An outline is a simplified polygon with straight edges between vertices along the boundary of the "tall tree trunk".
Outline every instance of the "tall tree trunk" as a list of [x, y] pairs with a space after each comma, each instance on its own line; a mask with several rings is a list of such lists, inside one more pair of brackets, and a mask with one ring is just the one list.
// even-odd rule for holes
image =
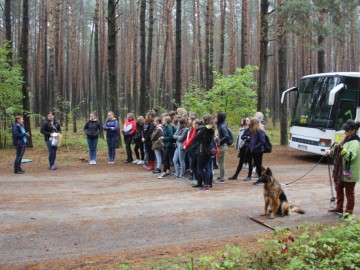
[[242, 0], [242, 8], [241, 27], [241, 65], [240, 63], [241, 68], [244, 68], [248, 63], [249, 45], [249, 37], [248, 32], [249, 34], [248, 17], [248, 12], [249, 14], [248, 5], [248, 0]]
[[[29, 0], [23, 0], [23, 9], [22, 24], [22, 28], [21, 58], [22, 72], [23, 78], [22, 91], [23, 99], [22, 97], [23, 109], [23, 114], [24, 124], [25, 130], [31, 134], [30, 110], [29, 84], [28, 71], [28, 54], [29, 32]], [[32, 141], [32, 137], [30, 136], [27, 143], [28, 147], [33, 147]]]
[[[318, 73], [322, 73], [325, 72], [325, 43], [324, 45], [325, 40], [324, 33], [323, 35], [322, 30], [320, 30], [318, 34]], [[321, 11], [320, 9], [318, 16], [320, 26], [321, 25], [325, 24], [324, 23], [325, 18], [326, 10], [322, 9]]]
[[117, 84], [116, 55], [116, 24], [116, 5], [115, 0], [108, 0], [108, 77], [109, 97], [108, 95], [109, 101], [109, 106], [111, 111], [113, 111], [117, 118], [119, 115], [118, 99]]
[[219, 36], [220, 42], [220, 48], [219, 65], [219, 69], [218, 71], [222, 74], [224, 74], [224, 68], [225, 48], [225, 32], [226, 12], [226, 6], [227, 0], [220, 0], [220, 24], [220, 38]]
[[214, 28], [213, 30], [214, 20], [214, 4], [213, 0], [207, 0], [206, 15], [206, 24], [205, 51], [206, 49], [205, 56], [205, 88], [207, 91], [211, 89], [213, 85], [213, 34]]
[[49, 50], [50, 54], [49, 73], [49, 84], [48, 91], [49, 95], [49, 100], [43, 102], [49, 102], [50, 110], [54, 110], [55, 108], [55, 101], [56, 97], [55, 90], [55, 41], [54, 20], [54, 1], [56, 0], [50, 0], [49, 11]]
[[197, 26], [198, 30], [197, 31], [197, 37], [198, 55], [199, 75], [199, 85], [201, 88], [205, 86], [204, 77], [204, 64], [203, 54], [202, 49], [203, 51], [202, 45], [201, 30], [201, 26], [200, 7], [200, 0], [195, 0], [196, 2], [196, 8]]
[[150, 104], [151, 104], [150, 100], [152, 96], [151, 91], [151, 77], [152, 57], [153, 40], [154, 20], [154, 0], [150, 0], [149, 3], [149, 24], [147, 52], [146, 65], [146, 102], [145, 104], [146, 108], [150, 109]]
[[234, 0], [228, 0], [230, 1], [229, 8], [230, 12], [229, 17], [229, 74], [231, 75], [235, 74], [236, 70], [236, 57], [235, 38], [235, 7]]
[[175, 69], [176, 67], [175, 76], [175, 106], [180, 106], [181, 104], [181, 100], [182, 80], [182, 76], [181, 59], [182, 61], [181, 35], [182, 13], [181, 0], [176, 0], [176, 38], [175, 42], [176, 52]]
[[268, 55], [267, 51], [268, 41], [268, 31], [269, 27], [267, 18], [268, 14], [269, 0], [261, 0], [260, 17], [260, 38], [259, 40], [260, 44], [259, 61], [259, 73], [257, 93], [257, 97], [258, 101], [257, 106], [257, 110], [265, 113], [265, 95], [266, 83], [267, 69]]
[[140, 79], [140, 99], [139, 104], [140, 114], [144, 116], [147, 111], [148, 107], [146, 106], [147, 104], [146, 100], [147, 96], [146, 79], [146, 40], [145, 23], [146, 17], [145, 19], [146, 13], [146, 0], [141, 0], [140, 13]]
[[77, 83], [78, 77], [77, 58], [78, 56], [76, 52], [77, 52], [77, 41], [76, 20], [76, 15], [77, 17], [76, 11], [75, 4], [76, 3], [72, 2], [71, 7], [71, 30], [72, 34], [71, 41], [72, 39], [71, 46], [72, 46], [71, 51], [71, 57], [72, 61], [71, 66], [71, 99], [71, 107], [73, 119], [73, 133], [77, 132], [77, 113], [75, 110], [75, 108], [77, 104]]
[[95, 28], [94, 31], [94, 53], [95, 75], [95, 91], [94, 95], [95, 99], [95, 106], [97, 114], [98, 121], [102, 124], [102, 109], [103, 111], [102, 102], [102, 97], [100, 81], [100, 64], [99, 37], [99, 16], [100, 4], [100, 0], [96, 0], [94, 23]]
[[[287, 88], [287, 39], [286, 34], [284, 30], [286, 22], [284, 16], [278, 16], [277, 20], [278, 30], [277, 36], [278, 48], [278, 76], [279, 88], [280, 96]], [[286, 102], [280, 105], [280, 144], [284, 146], [288, 145], [287, 119]], [[281, 6], [284, 0], [277, 0], [277, 6]]]
[[134, 62], [133, 69], [133, 92], [134, 96], [133, 102], [134, 106], [134, 110], [136, 113], [140, 113], [138, 101], [138, 91], [139, 93], [138, 84], [139, 75], [138, 64], [138, 60], [139, 50], [138, 51], [139, 46], [138, 43], [139, 31], [140, 1], [138, 1], [137, 7], [136, 9], [135, 24], [133, 48], [133, 64]]
[[9, 50], [7, 54], [7, 60], [10, 66], [12, 66], [12, 60], [13, 56], [12, 49], [12, 36], [11, 17], [11, 6], [10, 1], [12, 0], [5, 0], [5, 11], [4, 9], [5, 17], [5, 23], [6, 33], [7, 49]]

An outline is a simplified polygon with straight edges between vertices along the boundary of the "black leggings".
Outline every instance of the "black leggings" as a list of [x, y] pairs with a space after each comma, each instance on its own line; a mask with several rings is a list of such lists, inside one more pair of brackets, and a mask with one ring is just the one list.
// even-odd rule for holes
[[[134, 151], [136, 156], [136, 159], [144, 160], [144, 150], [143, 143], [141, 142], [139, 143], [135, 143]], [[140, 149], [140, 154], [139, 152]]]
[[163, 171], [165, 172], [170, 171], [170, 155], [173, 149], [173, 147], [171, 146], [169, 147], [164, 147], [163, 158], [163, 165], [164, 163]]
[[251, 159], [249, 161], [249, 172], [248, 176], [252, 177], [251, 176], [252, 170], [253, 168], [252, 161], [253, 159], [256, 169], [257, 175], [260, 177], [262, 173], [262, 162], [263, 152], [252, 152], [251, 155]]

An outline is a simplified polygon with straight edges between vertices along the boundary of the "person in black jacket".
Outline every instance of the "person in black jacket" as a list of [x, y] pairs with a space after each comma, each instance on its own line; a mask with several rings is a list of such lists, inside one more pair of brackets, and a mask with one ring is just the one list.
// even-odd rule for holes
[[146, 124], [148, 125], [144, 125], [143, 131], [142, 134], [142, 142], [144, 143], [146, 152], [148, 156], [148, 166], [144, 168], [149, 171], [151, 170], [151, 171], [155, 169], [155, 154], [153, 149], [152, 151], [152, 146], [151, 135], [153, 132], [155, 128], [154, 121], [155, 115], [154, 111], [151, 110], [147, 112], [146, 117]]
[[22, 116], [18, 114], [15, 118], [15, 123], [12, 128], [13, 138], [13, 145], [15, 146], [16, 150], [16, 157], [14, 163], [14, 173], [18, 174], [22, 174], [25, 172], [21, 167], [21, 162], [23, 155], [24, 155], [26, 146], [27, 138], [30, 137], [29, 133], [25, 131], [23, 124], [24, 121]]
[[102, 132], [102, 128], [96, 117], [96, 113], [92, 112], [94, 113], [90, 113], [89, 120], [85, 125], [84, 127], [84, 131], [87, 137], [87, 141], [88, 145], [90, 160], [89, 164], [94, 165], [96, 164], [97, 152], [98, 137], [101, 132]]
[[214, 139], [214, 134], [213, 119], [211, 114], [205, 114], [203, 118], [203, 124], [199, 127], [194, 139], [193, 143], [199, 143], [196, 151], [197, 159], [197, 166], [198, 184], [192, 187], [199, 187], [200, 189], [205, 191], [210, 190], [212, 177], [211, 167], [213, 153], [211, 153], [211, 144]]
[[47, 120], [44, 121], [41, 128], [41, 132], [44, 136], [45, 141], [48, 151], [48, 157], [50, 168], [51, 170], [55, 170], [58, 168], [55, 164], [56, 157], [57, 151], [57, 147], [58, 145], [54, 142], [58, 141], [59, 135], [61, 132], [61, 128], [59, 123], [55, 120], [53, 112], [49, 112], [47, 116]]

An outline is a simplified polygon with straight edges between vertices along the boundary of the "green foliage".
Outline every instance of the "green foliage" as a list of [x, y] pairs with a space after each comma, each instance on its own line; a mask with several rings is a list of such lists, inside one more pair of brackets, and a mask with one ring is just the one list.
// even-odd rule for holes
[[329, 227], [322, 225], [303, 226], [298, 228], [298, 231], [295, 235], [288, 230], [277, 230], [274, 235], [274, 238], [267, 242], [267, 247], [251, 262], [250, 267], [253, 269], [267, 268], [266, 269], [323, 269], [359, 269], [360, 261], [360, 244], [359, 240], [360, 234], [360, 220], [351, 218], [335, 226]]
[[256, 101], [257, 103], [254, 78], [253, 73], [257, 68], [252, 66], [246, 66], [244, 69], [238, 68], [235, 74], [224, 77], [216, 73], [216, 77], [213, 88], [208, 91], [201, 89], [194, 84], [185, 95], [183, 101], [183, 106], [189, 110], [187, 111], [195, 112], [201, 115], [207, 112], [214, 113], [218, 111], [221, 111], [227, 114], [227, 120], [228, 124], [238, 124], [240, 119], [244, 117], [253, 115], [256, 111]]
[[0, 124], [0, 147], [3, 147], [7, 141], [10, 141], [9, 137], [11, 126], [13, 122], [13, 116], [18, 113], [22, 113], [22, 91], [21, 89], [23, 81], [22, 78], [22, 73], [21, 69], [18, 65], [11, 67], [8, 62], [7, 57], [9, 50], [7, 49], [5, 44], [0, 47]]

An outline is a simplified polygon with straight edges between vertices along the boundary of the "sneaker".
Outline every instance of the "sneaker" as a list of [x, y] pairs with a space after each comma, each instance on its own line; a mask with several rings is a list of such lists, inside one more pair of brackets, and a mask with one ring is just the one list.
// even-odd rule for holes
[[338, 218], [341, 219], [350, 219], [351, 221], [352, 214], [348, 213], [339, 213]]
[[342, 214], [342, 211], [338, 210], [335, 208], [333, 209], [328, 210], [329, 213], [340, 214]]
[[141, 161], [138, 159], [135, 160], [131, 162], [134, 164], [137, 164], [137, 162]]
[[232, 176], [227, 179], [229, 180], [237, 180], [237, 177], [233, 176]]
[[176, 178], [179, 177], [175, 174], [172, 174], [171, 177], [172, 178]]
[[128, 159], [124, 161], [125, 164], [130, 163], [134, 162], [133, 161], [132, 159]]
[[197, 185], [198, 183], [199, 182], [195, 179], [193, 180], [189, 183], [193, 186]]
[[112, 161], [107, 162], [110, 164], [114, 164], [116, 162]]
[[171, 174], [169, 173], [163, 172], [158, 178], [158, 179], [162, 179], [165, 178]]
[[249, 177], [247, 177], [242, 181], [251, 181], [251, 177], [247, 176]]
[[143, 165], [144, 163], [144, 161], [142, 160], [140, 160], [135, 164], [139, 165]]
[[52, 170], [56, 170], [57, 168], [57, 166], [53, 165], [49, 168]]
[[200, 191], [210, 191], [210, 186], [206, 185], [202, 186], [204, 187], [199, 188]]
[[225, 180], [221, 179], [218, 179], [214, 180], [214, 183], [219, 184], [224, 184], [225, 182]]
[[161, 173], [161, 169], [157, 168], [151, 172], [155, 174], [157, 173]]
[[181, 175], [179, 175], [175, 177], [177, 178], [175, 179], [181, 179], [185, 178]]
[[93, 164], [91, 165], [96, 165], [97, 164], [96, 160], [93, 160]]
[[253, 185], [262, 186], [264, 183], [256, 181], [256, 182], [253, 183]]

